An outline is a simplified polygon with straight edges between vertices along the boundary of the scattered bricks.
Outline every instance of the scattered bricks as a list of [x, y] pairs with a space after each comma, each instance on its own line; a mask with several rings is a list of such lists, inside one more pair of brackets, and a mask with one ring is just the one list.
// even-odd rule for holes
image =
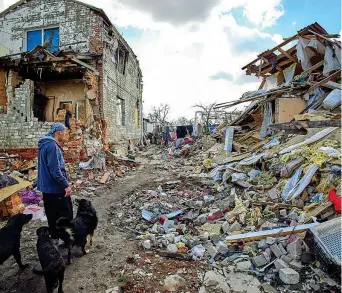
[[234, 222], [231, 226], [230, 225], [229, 232], [233, 232], [238, 231], [241, 229], [241, 225], [237, 222]]
[[269, 190], [268, 194], [271, 199], [271, 200], [276, 202], [278, 199], [277, 188], [272, 188], [274, 189]]
[[267, 237], [266, 240], [266, 244], [271, 245], [275, 244], [277, 240], [276, 238], [272, 237]]
[[263, 239], [259, 241], [258, 245], [258, 249], [266, 250], [264, 249], [268, 248], [268, 244], [266, 243], [266, 239]]
[[280, 249], [277, 244], [275, 244], [270, 247], [270, 248], [274, 255], [278, 258], [280, 258], [283, 254], [281, 250]]
[[287, 263], [280, 259], [276, 260], [274, 264], [277, 269], [279, 270], [284, 268], [288, 268], [289, 266]]
[[242, 271], [246, 271], [249, 270], [252, 264], [249, 260], [248, 261], [238, 262], [236, 266], [237, 269]]
[[291, 285], [299, 283], [299, 275], [297, 272], [290, 268], [279, 269], [279, 278], [286, 284], [287, 284]]
[[287, 245], [287, 252], [292, 255], [296, 256], [296, 257], [301, 255], [302, 253], [301, 241], [299, 238]]
[[207, 253], [212, 257], [213, 257], [218, 253], [216, 248], [212, 245], [209, 245], [207, 248]]
[[264, 266], [268, 264], [268, 260], [266, 258], [264, 254], [262, 254], [257, 256], [256, 256], [252, 258], [252, 262], [256, 267], [260, 267]]
[[171, 253], [176, 253], [178, 252], [178, 248], [176, 244], [170, 244], [167, 246], [167, 250]]
[[264, 253], [265, 256], [269, 263], [271, 260], [272, 252], [270, 248], [266, 248], [265, 252]]
[[229, 229], [230, 226], [228, 222], [226, 220], [222, 225], [222, 229], [223, 233], [227, 233]]
[[282, 253], [283, 254], [285, 255], [287, 253], [284, 247], [281, 243], [278, 243], [278, 246]]
[[290, 268], [291, 268], [295, 270], [300, 270], [302, 267], [302, 265], [300, 261], [294, 260], [289, 264]]
[[217, 252], [224, 255], [225, 254], [228, 252], [228, 248], [226, 244], [227, 243], [225, 243], [221, 241], [219, 241], [216, 246], [216, 248]]
[[290, 264], [290, 263], [292, 260], [293, 259], [285, 255], [282, 255], [281, 257], [281, 261], [282, 259], [285, 263]]
[[211, 234], [210, 237], [210, 239], [215, 245], [219, 243], [218, 242], [220, 241], [221, 236], [218, 234]]

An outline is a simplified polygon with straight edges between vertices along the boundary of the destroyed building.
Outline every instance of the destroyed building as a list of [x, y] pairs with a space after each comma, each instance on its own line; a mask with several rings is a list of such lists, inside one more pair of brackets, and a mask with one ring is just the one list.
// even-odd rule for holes
[[[269, 140], [268, 136], [276, 130], [284, 130], [288, 132], [306, 134], [308, 128], [339, 127], [341, 122], [338, 114], [334, 120], [327, 119], [327, 113], [319, 115], [321, 110], [329, 110], [331, 116], [340, 113], [341, 103], [338, 98], [341, 88], [341, 43], [335, 39], [340, 35], [327, 33], [318, 23], [314, 23], [298, 31], [293, 37], [287, 38], [280, 44], [258, 55], [257, 58], [243, 67], [247, 75], [254, 75], [260, 79], [261, 83], [258, 90], [245, 93], [239, 100], [218, 104], [216, 108], [225, 109], [241, 104], [250, 102], [243, 113], [229, 125], [238, 126], [250, 130], [247, 134], [242, 134], [240, 140], [237, 134], [230, 149], [238, 151], [255, 150]], [[325, 98], [333, 91], [332, 96], [337, 93], [337, 102], [333, 105], [324, 104]], [[316, 118], [311, 117], [315, 111]]]
[[[68, 121], [69, 133], [64, 149], [67, 160], [78, 160], [82, 151], [89, 155], [97, 145], [102, 145], [119, 154], [126, 154], [128, 145], [138, 140], [142, 133], [142, 74], [137, 57], [133, 51], [102, 10], [78, 1], [70, 0], [33, 0], [31, 1], [20, 1], [0, 13], [0, 63], [0, 147], [3, 152], [19, 154], [25, 158], [36, 157], [38, 140], [47, 133], [54, 121]], [[71, 117], [65, 120], [65, 115]]]

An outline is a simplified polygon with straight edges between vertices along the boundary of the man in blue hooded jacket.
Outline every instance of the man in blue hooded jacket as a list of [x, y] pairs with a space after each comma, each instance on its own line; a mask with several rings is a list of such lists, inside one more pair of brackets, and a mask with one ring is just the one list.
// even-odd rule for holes
[[44, 207], [50, 229], [51, 229], [51, 235], [53, 239], [59, 239], [59, 233], [56, 227], [56, 221], [61, 217], [65, 217], [72, 220], [73, 214], [72, 202], [70, 197], [71, 193], [71, 188], [68, 181], [62, 150], [59, 144], [67, 127], [60, 123], [56, 123], [52, 125], [51, 130], [48, 135], [44, 136], [38, 143], [38, 182], [37, 187], [43, 194]]

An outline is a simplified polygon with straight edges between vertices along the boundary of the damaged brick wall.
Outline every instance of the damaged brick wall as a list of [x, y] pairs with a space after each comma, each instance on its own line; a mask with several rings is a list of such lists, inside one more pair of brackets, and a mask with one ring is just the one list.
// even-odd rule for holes
[[[108, 43], [104, 48], [103, 66], [104, 70], [103, 77], [104, 86], [103, 99], [103, 114], [108, 124], [109, 143], [113, 144], [113, 150], [119, 153], [126, 153], [129, 139], [138, 139], [141, 137], [142, 129], [142, 89], [137, 86], [137, 82], [139, 67], [138, 61], [131, 51], [129, 55], [126, 66], [125, 74], [120, 73], [117, 69], [114, 60], [114, 56], [117, 46], [117, 42]], [[118, 105], [121, 99], [124, 101], [124, 114], [124, 122], [118, 123]], [[139, 122], [134, 119], [137, 111], [137, 105], [139, 105], [139, 114], [140, 112]]]
[[[51, 127], [51, 123], [47, 123], [39, 122], [37, 118], [34, 118], [32, 112], [30, 104], [34, 93], [34, 83], [30, 80], [26, 80], [15, 87], [12, 87], [11, 84], [7, 84], [8, 92], [14, 93], [11, 101], [11, 105], [8, 106], [6, 114], [0, 114], [0, 149], [3, 150], [12, 149], [33, 148], [37, 147], [38, 140], [47, 133], [48, 133]], [[9, 77], [9, 83], [11, 80]]]
[[[101, 44], [94, 42], [100, 37], [99, 33], [101, 30], [102, 20], [100, 16], [88, 7], [74, 1], [66, 0], [34, 0], [24, 2], [18, 7], [4, 15], [0, 16], [1, 29], [9, 33], [0, 33], [0, 44], [9, 50], [9, 54], [13, 54], [22, 52], [26, 52], [26, 31], [49, 27], [59, 26], [60, 39], [60, 49], [69, 49], [69, 46], [76, 51], [83, 52], [100, 52]], [[83, 42], [78, 44], [73, 43]]]

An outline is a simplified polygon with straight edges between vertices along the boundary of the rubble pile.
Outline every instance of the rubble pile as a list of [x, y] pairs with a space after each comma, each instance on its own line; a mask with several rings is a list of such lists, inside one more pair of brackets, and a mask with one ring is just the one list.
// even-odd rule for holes
[[[328, 195], [330, 190], [335, 190], [340, 195], [338, 186], [341, 180], [339, 165], [335, 164], [341, 157], [339, 152], [340, 142], [334, 138], [341, 132], [335, 128], [321, 140], [311, 143], [309, 149], [306, 145], [296, 148], [294, 142], [298, 137], [286, 137], [282, 134], [272, 137], [272, 145], [268, 144], [259, 148], [254, 154], [239, 158], [239, 153], [231, 156], [238, 159], [234, 162], [217, 164], [213, 162], [224, 152], [209, 150], [189, 159], [174, 159], [157, 162], [156, 168], [161, 174], [160, 182], [155, 182], [155, 189], [141, 190], [131, 195], [122, 203], [117, 204], [111, 209], [112, 223], [136, 233], [140, 246], [144, 250], [181, 259], [206, 260], [226, 277], [231, 272], [247, 272], [260, 280], [251, 279], [252, 288], [257, 283], [267, 292], [272, 286], [291, 293], [294, 288], [302, 292], [319, 289], [331, 289], [337, 285], [323, 270], [327, 270], [323, 263], [304, 239], [305, 231], [320, 224], [315, 221], [334, 221], [338, 211]], [[307, 137], [312, 141], [314, 136], [321, 136], [321, 130], [316, 130], [317, 133]], [[171, 170], [165, 178], [162, 172], [166, 169]], [[287, 151], [290, 144], [292, 150]]]

